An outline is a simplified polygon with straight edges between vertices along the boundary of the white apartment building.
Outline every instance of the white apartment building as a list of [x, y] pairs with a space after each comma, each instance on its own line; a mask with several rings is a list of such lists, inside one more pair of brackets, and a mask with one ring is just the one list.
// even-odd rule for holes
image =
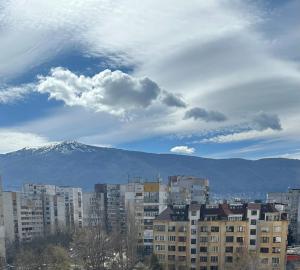
[[82, 194], [82, 190], [81, 188], [69, 187], [68, 186], [64, 187], [58, 187], [57, 185], [56, 190], [56, 194], [64, 197], [65, 204], [66, 224], [67, 228], [72, 229], [81, 228], [83, 225], [83, 215]]
[[168, 187], [169, 189], [169, 203], [179, 205], [188, 205], [192, 203], [204, 204], [209, 202], [209, 180], [191, 176], [185, 176], [178, 175], [174, 176], [169, 176], [169, 183]]
[[84, 227], [100, 225], [104, 225], [104, 194], [102, 193], [88, 192], [83, 192], [82, 195], [83, 215], [83, 225]]
[[3, 208], [4, 214], [4, 220], [6, 239], [9, 241], [31, 241], [35, 237], [44, 235], [43, 201], [39, 195], [27, 194], [19, 192], [3, 192], [3, 196], [5, 203]]

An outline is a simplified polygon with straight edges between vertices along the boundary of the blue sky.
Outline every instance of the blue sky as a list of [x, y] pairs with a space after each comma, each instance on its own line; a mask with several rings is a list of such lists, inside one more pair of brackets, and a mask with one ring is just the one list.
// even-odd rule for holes
[[25, 147], [35, 147], [67, 140], [75, 140], [88, 144], [159, 153], [176, 153], [217, 158], [239, 157], [253, 159], [269, 157], [300, 158], [300, 108], [300, 70], [299, 33], [300, 19], [297, 12], [300, 8], [300, 1], [207, 1], [147, 0], [143, 1], [69, 0], [62, 1], [14, 0], [0, 1], [0, 153], [5, 153]]

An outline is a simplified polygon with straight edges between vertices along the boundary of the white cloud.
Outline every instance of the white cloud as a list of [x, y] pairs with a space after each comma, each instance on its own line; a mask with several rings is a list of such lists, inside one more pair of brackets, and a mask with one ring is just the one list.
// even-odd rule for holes
[[193, 148], [186, 146], [176, 146], [172, 148], [171, 147], [170, 152], [174, 153], [183, 154], [190, 155], [195, 153], [195, 148]]
[[4, 88], [0, 89], [0, 105], [1, 103], [3, 104], [15, 102], [23, 99], [31, 90], [31, 85], [29, 84], [30, 85], [25, 85], [18, 87], [14, 87]]
[[25, 132], [16, 131], [3, 129], [0, 129], [0, 153], [6, 153], [18, 150], [22, 148], [29, 147], [36, 147], [45, 145], [49, 144], [49, 141], [44, 137], [40, 136], [36, 134]]
[[52, 69], [49, 76], [40, 76], [37, 86], [37, 91], [41, 93], [48, 93], [50, 99], [54, 99], [64, 101], [67, 106], [82, 106], [97, 111], [103, 111], [115, 114], [119, 114], [132, 109], [148, 108], [153, 102], [158, 101], [159, 97], [162, 96], [162, 102], [168, 106], [181, 107], [185, 104], [177, 96], [162, 90], [156, 83], [148, 78], [136, 78], [118, 70], [112, 71], [107, 69], [91, 77], [81, 75], [79, 76], [66, 69], [59, 67]]
[[210, 138], [204, 139], [199, 142], [203, 143], [226, 143], [242, 141], [249, 140], [254, 140], [263, 139], [269, 137], [276, 134], [276, 131], [275, 131], [271, 129], [266, 129], [268, 130], [261, 131], [253, 130], [240, 132], [236, 132], [231, 134], [221, 135], [215, 136]]
[[299, 159], [300, 161], [300, 149], [297, 149], [296, 152], [286, 153], [281, 155], [282, 158], [297, 159]]

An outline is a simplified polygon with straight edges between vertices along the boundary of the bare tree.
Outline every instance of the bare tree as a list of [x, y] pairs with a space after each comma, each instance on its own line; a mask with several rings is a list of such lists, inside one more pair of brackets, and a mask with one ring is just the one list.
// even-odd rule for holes
[[77, 264], [82, 265], [85, 269], [96, 270], [100, 270], [107, 269], [107, 265], [113, 256], [113, 252], [111, 246], [111, 236], [107, 233], [105, 223], [103, 212], [103, 204], [100, 197], [96, 197], [93, 203], [90, 207], [88, 215], [88, 225], [81, 229], [76, 231], [73, 242], [72, 249], [72, 256], [75, 260]]
[[256, 251], [250, 251], [246, 248], [242, 248], [239, 253], [235, 253], [233, 257], [234, 257], [233, 265], [232, 266], [228, 266], [227, 265], [226, 270], [267, 270], [272, 269], [267, 265], [262, 264], [259, 255]]

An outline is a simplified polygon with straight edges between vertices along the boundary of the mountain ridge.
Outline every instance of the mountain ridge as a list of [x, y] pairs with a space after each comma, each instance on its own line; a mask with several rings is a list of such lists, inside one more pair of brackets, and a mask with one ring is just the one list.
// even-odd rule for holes
[[80, 186], [87, 190], [91, 190], [94, 184], [99, 182], [118, 183], [126, 183], [128, 178], [139, 177], [151, 180], [161, 175], [165, 181], [169, 175], [193, 175], [208, 178], [210, 182], [211, 190], [217, 193], [246, 193], [274, 191], [283, 191], [290, 187], [296, 188], [300, 186], [300, 159], [268, 158], [256, 160], [249, 160], [240, 158], [224, 159], [215, 159], [193, 156], [170, 154], [159, 154], [87, 145], [73, 141], [69, 141], [36, 148], [24, 148], [14, 152], [0, 155], [0, 172], [6, 189], [13, 186], [18, 187], [24, 182], [34, 182]]

